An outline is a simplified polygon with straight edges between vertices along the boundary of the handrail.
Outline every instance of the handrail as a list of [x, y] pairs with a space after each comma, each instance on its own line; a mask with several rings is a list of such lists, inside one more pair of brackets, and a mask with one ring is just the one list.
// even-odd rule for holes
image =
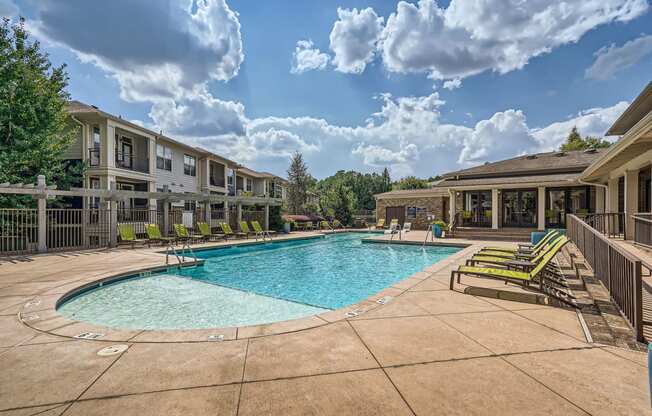
[[652, 220], [645, 218], [642, 217], [637, 214], [632, 214], [631, 216], [633, 219], [645, 222], [650, 223], [652, 224]]

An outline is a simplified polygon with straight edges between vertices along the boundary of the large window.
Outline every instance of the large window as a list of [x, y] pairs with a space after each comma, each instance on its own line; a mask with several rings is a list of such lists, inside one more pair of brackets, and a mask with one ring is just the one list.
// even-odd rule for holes
[[492, 223], [492, 191], [465, 191], [463, 195], [464, 201], [463, 205], [464, 209], [461, 213], [461, 223], [463, 226], [478, 227], [489, 227]]
[[245, 187], [247, 192], [251, 192], [252, 191], [252, 187], [253, 181], [252, 179], [246, 178], [246, 185]]
[[556, 228], [564, 228], [566, 225], [566, 214], [585, 214], [591, 212], [591, 195], [589, 187], [569, 187], [567, 188], [553, 188], [547, 189], [546, 196], [546, 205], [545, 214], [547, 227]]
[[187, 175], [192, 176], [196, 176], [196, 158], [193, 156], [188, 155], [184, 155], [184, 174]]
[[156, 149], [157, 153], [157, 168], [159, 169], [171, 171], [172, 169], [172, 150], [168, 147], [158, 144], [157, 145]]

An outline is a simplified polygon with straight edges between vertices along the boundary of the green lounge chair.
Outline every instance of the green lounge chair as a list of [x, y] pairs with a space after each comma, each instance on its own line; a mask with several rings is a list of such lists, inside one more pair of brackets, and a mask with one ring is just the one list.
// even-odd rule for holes
[[495, 279], [518, 284], [524, 287], [529, 287], [531, 282], [538, 282], [538, 288], [540, 292], [548, 294], [575, 307], [574, 297], [573, 295], [560, 289], [552, 284], [557, 279], [550, 279], [546, 274], [550, 274], [547, 270], [550, 263], [556, 255], [569, 240], [565, 238], [555, 243], [551, 250], [547, 251], [539, 263], [529, 272], [520, 271], [498, 268], [490, 268], [470, 266], [460, 266], [458, 269], [451, 272], [450, 289], [454, 291], [454, 283], [456, 277], [458, 284], [461, 283], [461, 275], [470, 275]]
[[240, 227], [240, 231], [246, 236], [247, 239], [250, 235], [254, 235], [254, 237], [256, 233], [250, 230], [250, 229], [247, 222], [245, 221], [240, 221], [239, 223]]
[[332, 226], [327, 222], [329, 221], [320, 221], [320, 229], [323, 230], [333, 230]]
[[343, 226], [341, 222], [339, 220], [335, 219], [332, 221], [332, 225], [333, 229], [338, 229], [343, 228]]
[[146, 224], [145, 228], [147, 236], [147, 243], [150, 248], [152, 243], [166, 244], [171, 245], [174, 241], [174, 237], [164, 237], [161, 232], [157, 224]]
[[245, 236], [247, 235], [241, 232], [234, 232], [228, 223], [224, 222], [223, 222], [219, 224], [223, 232], [224, 236], [225, 239], [238, 237]]
[[476, 255], [489, 256], [500, 257], [514, 259], [531, 259], [535, 257], [542, 251], [547, 247], [551, 245], [557, 241], [563, 236], [557, 233], [551, 238], [546, 241], [546, 243], [538, 246], [532, 251], [520, 251], [512, 252], [493, 250], [480, 250]]
[[558, 244], [562, 242], [565, 244], [567, 237], [563, 236], [558, 239], [545, 246], [545, 248], [539, 251], [536, 256], [528, 260], [522, 259], [493, 256], [484, 255], [480, 253], [475, 255], [466, 261], [466, 266], [475, 266], [479, 264], [488, 264], [492, 267], [497, 266], [508, 267], [506, 268], [528, 271], [534, 268], [542, 260], [544, 256]]
[[271, 240], [272, 236], [272, 235], [276, 234], [276, 231], [266, 230], [264, 230], [261, 226], [258, 221], [251, 221], [251, 224], [254, 229], [255, 234], [256, 232], [256, 237], [260, 235], [262, 237], [268, 236]]
[[197, 227], [200, 233], [204, 238], [204, 239], [208, 241], [212, 239], [220, 238], [224, 238], [224, 234], [216, 234], [211, 232], [211, 228], [207, 222], [197, 222]]
[[511, 253], [515, 253], [519, 251], [533, 251], [543, 246], [549, 242], [549, 241], [560, 233], [556, 230], [552, 230], [545, 235], [538, 243], [534, 245], [528, 244], [521, 244], [516, 248], [511, 248], [496, 246], [483, 247], [480, 251], [499, 251]]
[[183, 224], [173, 224], [176, 236], [176, 241], [193, 242], [200, 240], [205, 240], [204, 236], [196, 234], [190, 234], [187, 229]]
[[118, 232], [120, 238], [118, 244], [123, 245], [130, 244], [134, 249], [136, 243], [143, 243], [147, 240], [139, 239], [137, 238], [134, 229], [133, 224], [118, 224]]
[[378, 219], [376, 224], [374, 225], [376, 226], [371, 226], [368, 228], [373, 229], [383, 229], [385, 226], [385, 219], [383, 218], [379, 218], [381, 219]]

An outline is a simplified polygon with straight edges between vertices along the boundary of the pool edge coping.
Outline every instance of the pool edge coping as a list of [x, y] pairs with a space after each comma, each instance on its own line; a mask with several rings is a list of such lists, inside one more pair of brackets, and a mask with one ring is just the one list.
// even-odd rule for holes
[[[45, 294], [38, 295], [23, 305], [18, 313], [18, 320], [26, 326], [43, 334], [71, 339], [80, 339], [78, 335], [84, 332], [103, 334], [92, 341], [105, 342], [152, 343], [187, 343], [243, 340], [296, 332], [332, 324], [357, 317], [386, 305], [446, 266], [456, 259], [465, 256], [473, 244], [453, 243], [427, 243], [428, 246], [444, 246], [461, 248], [461, 250], [391, 285], [359, 302], [340, 308], [300, 318], [255, 325], [231, 327], [221, 327], [200, 329], [148, 330], [109, 327], [70, 319], [60, 314], [57, 309], [60, 305], [75, 296], [103, 285], [130, 278], [138, 274], [168, 270], [172, 268], [187, 267], [203, 264], [204, 260], [188, 261], [181, 265], [163, 265], [139, 268], [121, 273], [80, 282], [80, 286], [74, 288], [59, 296], [51, 307], [43, 310], [27, 311], [28, 305]], [[51, 329], [46, 326], [39, 328], [39, 324], [48, 322], [55, 319], [68, 321]], [[424, 243], [399, 240], [391, 244], [416, 246]], [[317, 236], [298, 236], [283, 241], [292, 241], [315, 238], [324, 238], [318, 234]], [[84, 328], [76, 335], [68, 335], [70, 327], [80, 325]], [[387, 240], [368, 238], [361, 240], [372, 244], [387, 243]], [[29, 314], [43, 314], [51, 316], [42, 319], [30, 319]], [[262, 244], [264, 242], [244, 242], [236, 245]], [[356, 232], [358, 230], [344, 230], [337, 233]], [[205, 247], [206, 251], [217, 247]]]

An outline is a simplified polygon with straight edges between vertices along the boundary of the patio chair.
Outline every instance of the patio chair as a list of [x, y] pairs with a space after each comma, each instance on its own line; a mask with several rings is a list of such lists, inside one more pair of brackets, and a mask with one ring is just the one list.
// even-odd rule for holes
[[212, 233], [210, 226], [207, 222], [197, 222], [197, 227], [201, 235], [202, 236], [203, 236], [206, 241], [208, 241], [212, 239], [224, 238], [224, 234], [220, 234]]
[[199, 240], [205, 240], [204, 236], [197, 234], [190, 234], [186, 227], [182, 224], [173, 224], [173, 229], [174, 227], [176, 237], [175, 241], [191, 242], [195, 242]]
[[225, 239], [238, 237], [246, 236], [246, 234], [241, 232], [234, 232], [228, 223], [224, 222], [220, 223], [220, 225], [223, 232], [224, 236]]
[[536, 256], [529, 260], [493, 256], [483, 255], [482, 253], [476, 254], [466, 261], [466, 266], [475, 266], [479, 264], [487, 264], [492, 267], [496, 266], [500, 266], [515, 270], [529, 271], [535, 267], [544, 257], [548, 252], [555, 248], [557, 244], [565, 243], [567, 241], [567, 237], [563, 236], [558, 239], [545, 246]]
[[532, 250], [527, 249], [522, 251], [518, 250], [514, 251], [497, 250], [493, 249], [489, 250], [485, 249], [480, 250], [477, 254], [479, 255], [509, 258], [531, 259], [535, 257], [543, 250], [549, 245], [563, 237], [560, 233], [556, 233], [541, 244], [537, 244], [537, 246]]
[[241, 221], [239, 222], [240, 230], [243, 234], [244, 233], [246, 238], [247, 238], [251, 235], [255, 235], [255, 232], [254, 232], [250, 230], [247, 222], [245, 221]]
[[176, 240], [172, 237], [164, 237], [161, 232], [157, 224], [146, 224], [145, 228], [147, 236], [147, 243], [150, 248], [152, 243], [158, 243], [162, 245], [165, 244], [170, 245]]
[[462, 275], [468, 275], [488, 278], [492, 279], [501, 280], [507, 283], [515, 283], [527, 289], [532, 282], [537, 282], [539, 292], [547, 294], [575, 307], [574, 295], [554, 285], [556, 279], [550, 279], [550, 271], [547, 269], [551, 262], [557, 254], [568, 241], [566, 237], [554, 243], [552, 248], [544, 254], [540, 261], [532, 270], [528, 272], [498, 268], [481, 267], [471, 266], [460, 266], [458, 269], [451, 272], [450, 285], [450, 290], [454, 290], [455, 277], [457, 279], [457, 283], [460, 284]]
[[328, 222], [324, 220], [325, 221], [320, 221], [320, 229], [323, 230], [333, 230], [333, 228]]
[[344, 228], [342, 224], [339, 220], [335, 219], [334, 219], [331, 224], [333, 229], [337, 229]]
[[556, 230], [550, 230], [537, 244], [533, 245], [529, 243], [523, 243], [519, 244], [516, 248], [510, 248], [506, 247], [494, 246], [483, 247], [482, 250], [501, 251], [510, 253], [514, 253], [520, 251], [532, 251], [548, 243], [548, 241], [560, 233]]
[[368, 227], [371, 229], [381, 229], [385, 228], [385, 219], [383, 218], [379, 218], [381, 219], [378, 219], [376, 224], [372, 226]]
[[136, 243], [145, 243], [146, 240], [137, 238], [134, 229], [133, 224], [118, 224], [118, 230], [120, 238], [118, 244], [120, 245], [124, 245], [128, 244], [132, 246], [132, 250], [134, 248]]
[[256, 237], [260, 236], [263, 238], [267, 235], [271, 240], [272, 236], [272, 235], [276, 234], [276, 231], [270, 230], [264, 230], [261, 226], [258, 221], [251, 221], [251, 224], [256, 234]]
[[384, 231], [384, 234], [395, 234], [400, 232], [398, 221], [397, 222], [397, 219], [395, 223], [393, 219], [388, 229]]

